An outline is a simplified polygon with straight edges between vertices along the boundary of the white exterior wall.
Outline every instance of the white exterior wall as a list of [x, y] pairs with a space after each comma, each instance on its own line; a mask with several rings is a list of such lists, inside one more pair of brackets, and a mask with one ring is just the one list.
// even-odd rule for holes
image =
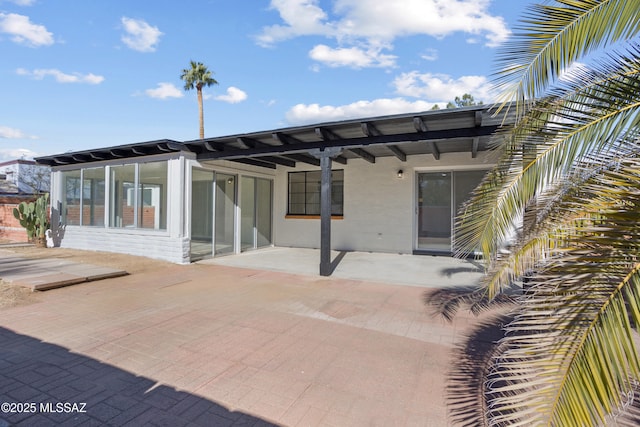
[[[159, 230], [82, 226], [66, 226], [64, 230], [60, 230], [58, 239], [60, 247], [87, 250], [114, 252], [155, 258], [177, 263], [189, 263], [189, 236], [184, 232], [185, 200], [184, 196], [185, 182], [185, 161], [184, 157], [168, 159], [167, 220], [167, 230]], [[73, 168], [60, 168], [53, 172], [51, 200], [52, 212], [52, 224], [56, 224], [58, 220], [57, 208], [62, 201], [63, 194], [61, 170], [68, 170]], [[167, 160], [167, 157], [157, 156], [144, 158], [128, 159], [141, 162]], [[91, 163], [91, 167], [115, 165], [123, 162]], [[107, 202], [105, 206], [105, 224], [108, 224], [109, 201], [107, 196]], [[109, 179], [104, 192], [109, 193]]]
[[[332, 170], [344, 169], [344, 219], [332, 219], [332, 230], [331, 243], [332, 249], [362, 251], [402, 253], [411, 253], [415, 249], [416, 237], [416, 184], [418, 172], [481, 169], [488, 169], [496, 163], [486, 152], [480, 152], [475, 160], [468, 153], [445, 153], [436, 161], [432, 155], [408, 156], [405, 163], [394, 157], [376, 158], [376, 163], [372, 164], [362, 159], [350, 159], [346, 166], [333, 161]], [[319, 170], [309, 165], [301, 166], [294, 168], [278, 168], [274, 192], [274, 242], [275, 246], [320, 248], [320, 219], [286, 219], [288, 183], [287, 173], [291, 171]], [[397, 178], [397, 172], [402, 169], [404, 173], [403, 179]]]
[[[416, 248], [416, 199], [417, 173], [491, 168], [496, 163], [487, 152], [480, 152], [475, 160], [467, 153], [442, 153], [440, 160], [435, 160], [432, 155], [408, 156], [405, 163], [394, 157], [377, 157], [374, 165], [362, 159], [349, 159], [347, 166], [334, 162], [332, 169], [344, 169], [344, 217], [332, 221], [332, 249], [345, 250], [402, 253], [410, 253]], [[296, 169], [280, 166], [273, 170], [226, 161], [198, 162], [193, 155], [188, 154], [179, 158], [170, 159], [168, 163], [168, 197], [167, 230], [162, 230], [77, 226], [66, 226], [59, 246], [79, 249], [117, 252], [150, 257], [178, 263], [190, 263], [191, 173], [193, 166], [231, 174], [273, 179], [273, 216], [272, 233], [274, 246], [318, 248], [320, 244], [320, 219], [287, 219], [288, 172], [320, 169], [298, 161]], [[63, 196], [61, 172], [73, 167], [58, 167], [52, 174], [52, 222], [57, 223], [57, 207]], [[239, 250], [241, 208], [236, 205], [236, 253]], [[128, 159], [128, 161], [144, 161], [167, 160], [166, 156], [151, 156], [146, 158]], [[123, 162], [91, 163], [91, 167], [115, 165]], [[401, 168], [405, 176], [400, 180], [396, 174]], [[236, 186], [238, 201], [240, 187]], [[106, 213], [110, 209], [107, 200]]]

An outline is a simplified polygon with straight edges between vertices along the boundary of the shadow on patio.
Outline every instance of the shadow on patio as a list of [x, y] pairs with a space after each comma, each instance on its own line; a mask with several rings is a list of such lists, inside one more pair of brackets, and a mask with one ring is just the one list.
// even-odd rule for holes
[[[148, 424], [180, 426], [184, 425], [223, 426], [243, 425], [260, 426], [273, 426], [274, 424], [245, 413], [231, 411], [223, 406], [195, 395], [177, 390], [148, 378], [142, 377], [70, 351], [60, 346], [46, 343], [28, 336], [17, 334], [5, 328], [0, 328], [0, 403], [5, 403], [0, 413], [0, 426], [11, 425], [57, 425], [61, 424], [80, 425], [144, 425]], [[68, 408], [62, 407], [61, 413], [49, 412], [39, 404], [51, 403], [54, 410], [58, 403], [78, 404], [76, 408], [85, 412], [65, 412]], [[35, 412], [11, 412], [11, 406], [5, 407], [7, 403], [35, 403]]]

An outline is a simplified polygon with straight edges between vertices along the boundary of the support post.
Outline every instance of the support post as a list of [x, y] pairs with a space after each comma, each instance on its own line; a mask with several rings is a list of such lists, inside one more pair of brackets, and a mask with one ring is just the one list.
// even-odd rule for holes
[[320, 150], [314, 150], [310, 153], [315, 157], [320, 159], [321, 175], [321, 181], [320, 218], [321, 222], [320, 227], [321, 231], [320, 246], [320, 259], [319, 274], [322, 276], [329, 276], [332, 274], [331, 259], [331, 216], [332, 200], [331, 196], [332, 182], [331, 170], [332, 164], [332, 158], [340, 155], [343, 149], [331, 147]]
[[321, 164], [321, 224], [321, 242], [320, 271], [320, 276], [331, 276], [331, 199], [332, 179], [331, 175], [332, 159], [328, 156], [324, 156], [320, 158]]

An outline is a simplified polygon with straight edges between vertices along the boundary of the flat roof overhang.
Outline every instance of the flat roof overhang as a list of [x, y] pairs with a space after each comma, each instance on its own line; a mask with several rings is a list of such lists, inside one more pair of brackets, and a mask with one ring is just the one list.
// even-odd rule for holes
[[36, 163], [52, 166], [58, 166], [96, 162], [100, 161], [115, 160], [136, 157], [169, 153], [175, 153], [185, 151], [182, 143], [172, 140], [165, 139], [159, 140], [101, 148], [70, 152], [48, 156], [44, 156], [35, 158]]
[[35, 158], [38, 163], [52, 165], [90, 164], [91, 162], [148, 156], [154, 154], [188, 152], [195, 153], [197, 160], [226, 160], [274, 169], [279, 165], [295, 168], [297, 161], [320, 167], [321, 171], [321, 237], [319, 274], [325, 276], [332, 275], [332, 265], [330, 257], [331, 239], [331, 162], [346, 164], [350, 159], [359, 158], [374, 164], [377, 158], [394, 156], [404, 163], [410, 155], [431, 155], [438, 161], [443, 153], [469, 152], [472, 158], [490, 148], [492, 135], [501, 128], [506, 131], [513, 122], [513, 115], [507, 116], [509, 109], [504, 109], [501, 114], [495, 114], [492, 106], [475, 106], [462, 108], [349, 120], [235, 135], [181, 142], [163, 140], [67, 153]]
[[476, 157], [478, 153], [489, 149], [491, 137], [497, 130], [513, 123], [512, 118], [502, 113], [496, 115], [493, 106], [475, 106], [461, 108], [357, 119], [309, 125], [180, 142], [169, 139], [65, 153], [35, 158], [38, 163], [55, 166], [87, 163], [185, 151], [195, 153], [198, 160], [228, 160], [273, 169], [279, 165], [293, 168], [299, 162], [319, 166], [321, 161], [310, 153], [331, 148], [340, 149], [340, 154], [332, 159], [336, 162], [345, 164], [351, 159], [359, 158], [374, 164], [376, 158], [394, 156], [404, 162], [408, 156], [430, 154], [438, 161], [443, 153], [468, 152], [471, 157]]

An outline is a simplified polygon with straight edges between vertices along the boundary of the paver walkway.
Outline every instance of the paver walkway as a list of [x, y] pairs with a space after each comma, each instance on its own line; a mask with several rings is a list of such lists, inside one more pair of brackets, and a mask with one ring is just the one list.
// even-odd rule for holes
[[[446, 426], [452, 421], [447, 414], [445, 392], [454, 362], [459, 361], [453, 351], [480, 320], [463, 312], [451, 324], [431, 315], [422, 300], [427, 289], [343, 279], [331, 279], [213, 265], [177, 265], [151, 272], [51, 290], [40, 295], [41, 302], [0, 311], [0, 403], [13, 402], [22, 413], [0, 412], [0, 419], [20, 425], [181, 425], [394, 426]], [[34, 412], [23, 412], [16, 403], [36, 403]], [[57, 405], [63, 410], [57, 413], [49, 411]]]

